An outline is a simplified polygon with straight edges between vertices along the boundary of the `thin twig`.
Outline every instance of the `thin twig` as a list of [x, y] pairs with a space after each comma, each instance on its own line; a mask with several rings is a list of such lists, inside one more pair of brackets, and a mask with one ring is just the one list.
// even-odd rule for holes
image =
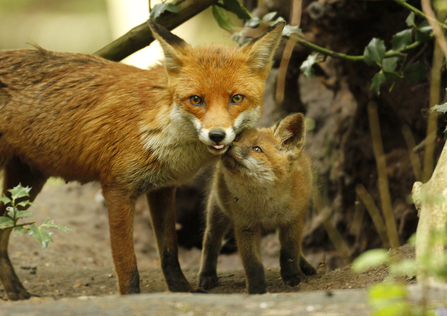
[[372, 219], [380, 238], [381, 238], [384, 248], [389, 249], [390, 247], [390, 242], [387, 234], [387, 230], [379, 210], [375, 204], [373, 199], [362, 184], [356, 185], [356, 192], [362, 201], [370, 215]]
[[420, 160], [418, 155], [414, 150], [416, 147], [415, 141], [410, 129], [407, 125], [404, 125], [401, 130], [405, 140], [407, 146], [411, 161], [414, 174], [416, 181], [421, 181], [422, 179], [422, 169]]
[[378, 176], [378, 187], [381, 199], [382, 209], [386, 225], [388, 237], [389, 237], [391, 247], [394, 249], [400, 247], [399, 237], [393, 212], [389, 188], [386, 164], [381, 136], [380, 125], [377, 111], [377, 107], [372, 101], [368, 106], [368, 111], [371, 133], [373, 144], [374, 153], [376, 161]]
[[[405, 1], [403, 0], [393, 0], [397, 3], [403, 6], [416, 14], [425, 18], [430, 24], [430, 21], [437, 22], [437, 24], [445, 29], [447, 29], [447, 25], [439, 21], [435, 18], [432, 16], [428, 15], [425, 13], [412, 6]], [[423, 0], [422, 3], [424, 2]]]

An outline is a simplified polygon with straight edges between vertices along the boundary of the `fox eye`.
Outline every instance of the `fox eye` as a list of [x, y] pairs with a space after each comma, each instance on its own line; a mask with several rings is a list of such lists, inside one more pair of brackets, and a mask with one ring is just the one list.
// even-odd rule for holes
[[194, 95], [189, 98], [190, 99], [190, 103], [193, 105], [197, 106], [202, 105], [203, 101], [204, 100], [200, 97], [196, 95]]
[[251, 148], [253, 149], [253, 150], [259, 153], [263, 153], [262, 149], [258, 146], [255, 146]]
[[245, 98], [244, 96], [240, 94], [238, 94], [234, 95], [231, 99], [231, 103], [236, 104], [237, 104], [241, 103], [244, 99]]

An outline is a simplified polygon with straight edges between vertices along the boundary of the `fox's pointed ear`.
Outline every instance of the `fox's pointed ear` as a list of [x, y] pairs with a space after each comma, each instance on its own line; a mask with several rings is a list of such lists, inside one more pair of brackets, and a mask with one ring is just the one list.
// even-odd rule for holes
[[274, 126], [273, 129], [274, 135], [278, 140], [283, 148], [287, 150], [297, 149], [300, 150], [303, 148], [305, 141], [306, 127], [305, 120], [304, 116], [300, 113], [296, 113], [288, 116]]
[[158, 40], [164, 52], [165, 58], [165, 65], [168, 72], [177, 72], [181, 68], [183, 64], [182, 59], [183, 52], [189, 45], [182, 39], [172, 33], [160, 25], [156, 23], [149, 19], [147, 22], [155, 39]]
[[286, 22], [281, 21], [270, 27], [262, 36], [261, 36], [252, 40], [240, 48], [243, 50], [249, 55], [249, 64], [252, 68], [257, 70], [261, 73], [265, 73], [266, 77], [271, 68], [274, 53], [279, 44], [282, 35], [282, 31]]

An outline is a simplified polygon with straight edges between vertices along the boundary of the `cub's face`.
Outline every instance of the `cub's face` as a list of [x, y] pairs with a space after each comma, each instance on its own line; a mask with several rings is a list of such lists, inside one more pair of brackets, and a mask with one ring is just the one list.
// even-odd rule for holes
[[282, 177], [286, 174], [289, 164], [287, 154], [283, 152], [280, 143], [274, 136], [273, 132], [269, 129], [248, 129], [232, 144], [229, 149], [222, 157], [222, 164], [225, 170], [230, 173], [232, 178], [239, 178], [244, 181], [261, 185], [268, 185], [272, 184], [278, 179]]

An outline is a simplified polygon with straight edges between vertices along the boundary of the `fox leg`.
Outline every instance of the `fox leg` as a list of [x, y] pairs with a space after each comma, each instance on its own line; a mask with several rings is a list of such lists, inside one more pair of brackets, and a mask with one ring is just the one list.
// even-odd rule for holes
[[238, 227], [235, 221], [235, 232], [237, 244], [242, 261], [246, 277], [248, 293], [251, 294], [264, 294], [267, 290], [267, 285], [265, 279], [264, 267], [263, 266], [260, 248], [261, 236], [261, 228], [256, 228]]
[[[303, 224], [301, 218], [297, 218], [294, 222], [279, 228], [279, 238], [281, 247], [280, 252], [280, 260], [281, 276], [285, 284], [289, 286], [297, 286], [305, 276], [300, 268], [301, 262], [301, 250], [302, 228]], [[303, 257], [303, 260], [307, 263]]]
[[108, 209], [109, 224], [112, 253], [116, 272], [118, 276], [119, 290], [121, 295], [140, 293], [139, 280], [139, 276], [133, 240], [133, 229], [135, 205], [135, 199], [131, 195], [120, 189], [103, 185], [102, 190]]
[[177, 235], [175, 225], [175, 187], [171, 187], [150, 191], [147, 195], [151, 215], [152, 223], [157, 242], [158, 250], [160, 258], [162, 270], [166, 280], [169, 290], [173, 292], [190, 292], [194, 290], [186, 279], [180, 267], [178, 259], [178, 254]]
[[225, 215], [211, 198], [207, 211], [207, 222], [204, 236], [202, 252], [201, 265], [198, 282], [200, 288], [211, 289], [218, 285], [217, 268], [217, 259], [222, 246], [222, 239], [230, 223], [230, 219]]
[[[5, 164], [3, 186], [3, 194], [9, 196], [10, 196], [8, 189], [11, 189], [20, 183], [24, 186], [31, 186], [29, 201], [33, 201], [41, 190], [47, 179], [42, 173], [36, 170], [32, 170], [28, 165], [23, 163], [18, 158], [14, 157]], [[5, 291], [10, 300], [18, 300], [27, 299], [31, 296], [23, 286], [16, 274], [9, 258], [8, 251], [9, 238], [12, 231], [12, 229], [4, 229], [0, 231], [0, 280], [3, 285]], [[6, 206], [0, 202], [0, 216], [6, 216]]]

